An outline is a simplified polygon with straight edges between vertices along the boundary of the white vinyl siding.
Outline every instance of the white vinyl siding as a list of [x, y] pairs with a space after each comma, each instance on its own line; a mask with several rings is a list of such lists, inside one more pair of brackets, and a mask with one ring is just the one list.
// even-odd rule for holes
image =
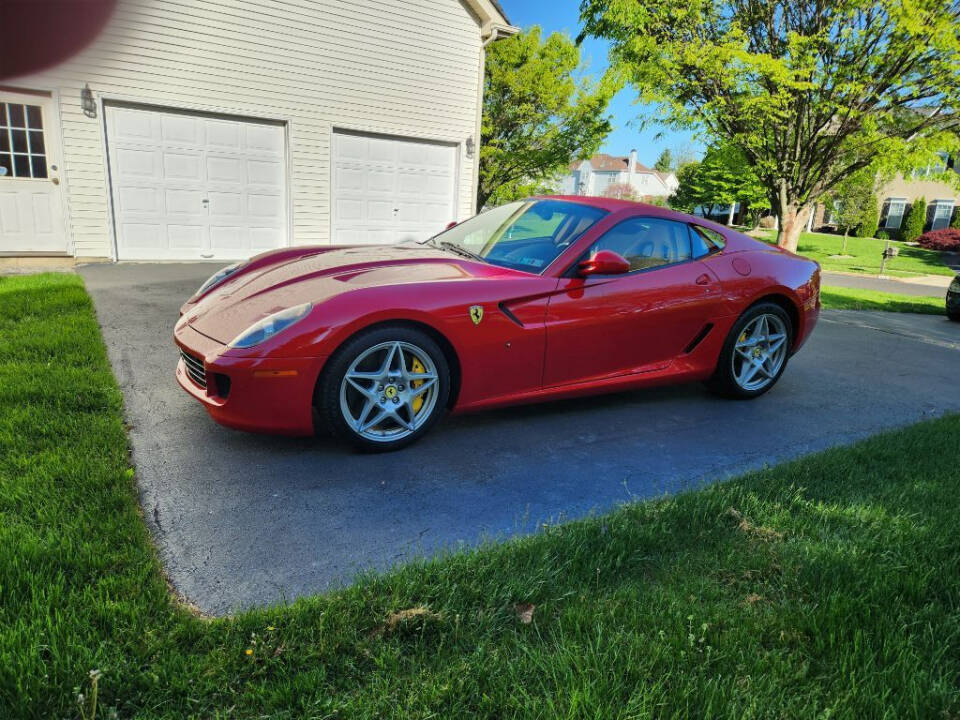
[[298, 244], [330, 242], [331, 138], [335, 128], [454, 144], [459, 168], [455, 193], [457, 220], [472, 213], [476, 158], [466, 158], [464, 141], [476, 132], [481, 36], [478, 21], [460, 0], [208, 0], [202, 4], [189, 0], [120, 0], [104, 33], [80, 55], [53, 70], [7, 81], [7, 85], [53, 91], [60, 102], [64, 167], [73, 251], [78, 256], [112, 256], [113, 241], [102, 111], [95, 118], [85, 117], [80, 106], [80, 89], [88, 83], [98, 101], [122, 102], [259, 119], [286, 126], [291, 243]]

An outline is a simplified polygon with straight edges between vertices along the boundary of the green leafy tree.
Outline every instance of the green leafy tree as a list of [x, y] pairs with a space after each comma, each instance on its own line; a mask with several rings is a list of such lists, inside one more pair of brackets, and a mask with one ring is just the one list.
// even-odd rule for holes
[[581, 0], [584, 34], [610, 39], [612, 64], [638, 89], [640, 101], [655, 103], [660, 123], [691, 128], [740, 148], [761, 180], [779, 223], [778, 244], [793, 250], [815, 203], [853, 172], [881, 163], [905, 170], [932, 160], [935, 151], [958, 148], [960, 85], [960, 1], [956, 0], [707, 0], [664, 0], [650, 4], [636, 0]]
[[955, 208], [950, 225], [950, 227], [956, 229], [960, 229], [960, 208]]
[[524, 197], [550, 188], [573, 160], [593, 155], [612, 128], [606, 108], [617, 87], [610, 74], [595, 83], [577, 78], [580, 61], [579, 50], [567, 36], [555, 32], [542, 41], [540, 27], [533, 28], [492, 44], [487, 48], [477, 202], [479, 208]]
[[906, 241], [914, 241], [922, 235], [926, 224], [927, 212], [927, 204], [924, 197], [919, 197], [913, 202], [904, 219], [901, 229], [901, 238]]
[[[827, 202], [834, 204], [838, 225], [843, 227], [844, 231], [841, 253], [846, 254], [847, 239], [850, 232], [870, 225], [872, 217], [878, 214], [876, 194], [877, 175], [872, 168], [866, 168], [842, 180], [827, 197]], [[873, 221], [873, 227], [869, 228], [869, 237], [876, 231], [876, 221]]]
[[869, 208], [862, 221], [856, 230], [856, 235], [862, 238], [877, 237], [879, 232], [878, 228], [880, 217], [880, 210], [878, 205], [875, 201]]
[[664, 173], [672, 171], [673, 167], [672, 151], [668, 148], [663, 150], [654, 165], [654, 169]]
[[743, 202], [751, 208], [755, 221], [762, 210], [768, 208], [763, 187], [741, 152], [734, 146], [726, 144], [711, 146], [701, 162], [690, 163], [682, 167], [678, 173], [678, 189], [669, 201], [672, 207], [691, 213], [698, 207], [702, 207], [706, 215], [712, 215], [719, 205], [732, 205], [737, 202]]

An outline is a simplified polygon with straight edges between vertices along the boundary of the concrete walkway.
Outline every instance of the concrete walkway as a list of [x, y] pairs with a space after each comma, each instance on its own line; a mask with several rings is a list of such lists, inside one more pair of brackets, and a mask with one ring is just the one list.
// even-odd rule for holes
[[829, 286], [869, 290], [913, 296], [944, 297], [948, 286], [953, 279], [949, 276], [924, 276], [923, 281], [902, 279], [884, 278], [869, 275], [828, 272], [824, 271], [822, 275], [822, 285]]

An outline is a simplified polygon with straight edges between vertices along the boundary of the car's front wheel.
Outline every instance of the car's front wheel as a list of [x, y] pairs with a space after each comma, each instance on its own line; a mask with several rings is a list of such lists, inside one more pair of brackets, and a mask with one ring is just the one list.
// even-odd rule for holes
[[747, 399], [759, 396], [773, 387], [785, 370], [793, 340], [793, 330], [791, 320], [783, 308], [774, 303], [762, 302], [748, 309], [733, 326], [723, 346], [714, 376], [707, 384], [710, 389], [726, 397]]
[[364, 451], [377, 452], [396, 450], [413, 442], [426, 433], [446, 409], [450, 391], [449, 366], [441, 349], [428, 334], [418, 329], [404, 326], [383, 326], [362, 332], [347, 341], [329, 360], [318, 387], [316, 402], [320, 413], [335, 436]]

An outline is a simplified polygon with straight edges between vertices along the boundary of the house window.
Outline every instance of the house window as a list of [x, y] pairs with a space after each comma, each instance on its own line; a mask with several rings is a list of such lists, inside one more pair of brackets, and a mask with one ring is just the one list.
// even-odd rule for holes
[[47, 172], [41, 106], [12, 103], [0, 103], [0, 178], [47, 178]]
[[887, 201], [888, 205], [887, 209], [886, 220], [883, 228], [895, 230], [899, 229], [906, 209], [906, 198], [889, 198]]
[[933, 204], [933, 209], [931, 229], [939, 229], [948, 227], [951, 219], [954, 207], [954, 201], [951, 199], [938, 199]]

